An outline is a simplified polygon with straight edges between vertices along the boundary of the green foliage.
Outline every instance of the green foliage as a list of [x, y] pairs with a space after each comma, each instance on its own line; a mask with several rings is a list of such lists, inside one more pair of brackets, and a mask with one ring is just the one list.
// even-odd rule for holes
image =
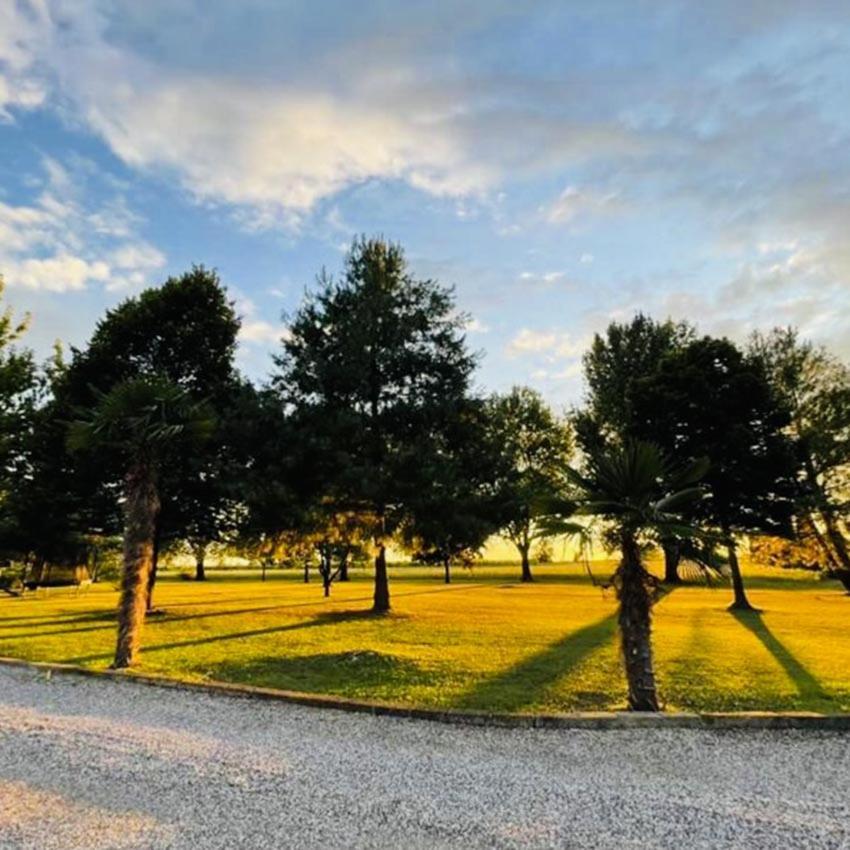
[[796, 507], [798, 526], [805, 528], [807, 534], [821, 551], [820, 559], [826, 560], [828, 569], [850, 568], [846, 539], [848, 491], [850, 487], [850, 368], [823, 349], [801, 340], [794, 329], [777, 328], [767, 335], [753, 334], [749, 351], [763, 363], [774, 394], [790, 413], [788, 431], [794, 440], [802, 465], [803, 485], [798, 493]]
[[498, 471], [503, 533], [518, 549], [523, 560], [524, 577], [529, 578], [528, 553], [534, 541], [574, 530], [567, 520], [572, 511], [572, 504], [567, 496], [564, 470], [573, 453], [573, 437], [569, 425], [555, 416], [538, 393], [526, 387], [514, 387], [507, 395], [490, 397], [487, 408], [492, 444], [499, 447], [502, 458]]
[[[53, 400], [39, 425], [35, 441], [38, 447], [32, 473], [22, 496], [35, 515], [39, 510], [68, 517], [68, 532], [79, 538], [90, 532], [117, 534], [122, 525], [116, 499], [125, 471], [125, 459], [110, 441], [100, 441], [95, 464], [67, 452], [64, 423], [77, 417], [77, 411], [95, 408], [113, 387], [140, 379], [161, 378], [182, 389], [194, 402], [206, 401], [215, 411], [219, 427], [195, 451], [173, 455], [169, 464], [160, 471], [161, 512], [158, 519], [158, 537], [163, 544], [195, 534], [217, 539], [230, 527], [233, 507], [224, 483], [224, 466], [237, 470], [241, 465], [228, 461], [230, 453], [222, 435], [222, 427], [239, 380], [233, 364], [239, 321], [216, 274], [197, 266], [189, 272], [125, 300], [101, 319], [86, 349], [74, 349], [69, 364], [53, 366]], [[26, 534], [39, 546], [36, 526]], [[68, 505], [53, 505], [58, 498]]]
[[695, 338], [695, 331], [689, 323], [669, 320], [659, 322], [642, 313], [637, 313], [629, 323], [611, 322], [603, 335], [595, 334], [590, 348], [583, 357], [584, 374], [587, 390], [587, 407], [574, 417], [578, 440], [582, 447], [589, 450], [603, 442], [623, 438], [631, 432], [636, 406], [640, 392], [636, 382], [653, 374], [661, 358], [670, 353], [680, 350]]
[[419, 457], [441, 438], [464, 402], [475, 359], [467, 352], [463, 335], [464, 317], [456, 313], [453, 292], [433, 281], [415, 279], [408, 270], [401, 248], [381, 239], [355, 240], [339, 281], [322, 274], [316, 291], [309, 296], [292, 321], [277, 362], [275, 385], [299, 425], [322, 451], [327, 484], [324, 494], [336, 511], [355, 512], [374, 518], [373, 533], [380, 546], [410, 516], [419, 491], [431, 483], [423, 475]]
[[567, 467], [567, 475], [575, 490], [579, 514], [601, 517], [610, 524], [609, 536], [617, 546], [623, 531], [649, 539], [660, 539], [671, 534], [689, 536], [698, 533], [682, 519], [682, 510], [705, 499], [705, 490], [697, 484], [704, 478], [709, 468], [707, 458], [695, 459], [683, 464], [672, 461], [655, 443], [627, 439], [623, 444], [587, 454], [583, 470]]
[[729, 340], [704, 337], [662, 357], [655, 373], [636, 382], [635, 416], [629, 430], [638, 438], [655, 441], [666, 451], [684, 459], [707, 458], [710, 464], [705, 480], [711, 497], [700, 502], [697, 516], [714, 527], [735, 532], [789, 534], [798, 465], [793, 446], [784, 433], [789, 414], [773, 395], [760, 360], [744, 355]]
[[174, 456], [187, 445], [196, 445], [209, 438], [215, 426], [213, 415], [207, 403], [194, 401], [187, 390], [160, 376], [147, 376], [121, 382], [105, 393], [93, 388], [95, 404], [90, 410], [78, 409], [78, 418], [69, 423], [67, 441], [70, 451], [91, 451], [101, 448], [116, 450], [129, 464], [160, 465], [167, 456]]
[[503, 509], [499, 489], [506, 459], [502, 446], [496, 443], [488, 420], [490, 412], [488, 407], [476, 400], [469, 400], [437, 440], [430, 439], [418, 457], [421, 473], [430, 483], [415, 494], [410, 515], [402, 528], [402, 536], [409, 548], [416, 552], [417, 561], [444, 564], [447, 578], [449, 565], [457, 560], [469, 565], [477, 556], [489, 537], [499, 530]]

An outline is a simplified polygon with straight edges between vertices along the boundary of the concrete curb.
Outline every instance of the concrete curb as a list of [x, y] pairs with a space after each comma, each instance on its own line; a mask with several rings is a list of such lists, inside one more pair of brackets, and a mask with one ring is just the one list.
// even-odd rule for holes
[[585, 729], [600, 730], [667, 729], [674, 728], [728, 730], [774, 730], [778, 729], [850, 732], [850, 714], [823, 714], [804, 712], [724, 712], [684, 713], [581, 712], [545, 715], [513, 714], [417, 708], [388, 703], [355, 700], [325, 695], [213, 681], [205, 682], [188, 682], [155, 675], [109, 670], [96, 670], [68, 664], [26, 661], [21, 659], [0, 657], [0, 665], [52, 674], [56, 673], [108, 679], [157, 687], [270, 701], [351, 712], [460, 725], [526, 729]]

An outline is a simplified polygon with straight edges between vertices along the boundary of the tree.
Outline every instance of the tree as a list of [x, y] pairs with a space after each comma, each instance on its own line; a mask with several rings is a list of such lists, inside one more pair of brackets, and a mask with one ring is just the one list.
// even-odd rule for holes
[[457, 561], [468, 565], [477, 557], [489, 537], [498, 532], [503, 518], [499, 484], [507, 471], [502, 447], [496, 444], [488, 421], [489, 407], [471, 399], [446, 430], [439, 441], [429, 440], [429, 445], [416, 454], [416, 461], [430, 484], [417, 493], [409, 516], [402, 529], [402, 536], [408, 548], [414, 551], [416, 560], [443, 566], [445, 583], [451, 583], [451, 565]]
[[[16, 323], [11, 309], [0, 309], [0, 524], [6, 512], [8, 498], [13, 486], [20, 478], [26, 450], [26, 442], [33, 425], [39, 387], [34, 360], [30, 351], [17, 348], [15, 344], [27, 329], [29, 316]], [[4, 282], [0, 276], [0, 303], [4, 292]]]
[[149, 376], [118, 383], [108, 393], [96, 392], [96, 403], [92, 408], [80, 411], [80, 417], [68, 425], [68, 446], [73, 451], [95, 451], [100, 448], [109, 448], [125, 460], [124, 485], [124, 549], [120, 599], [118, 613], [118, 636], [113, 668], [124, 668], [136, 663], [147, 602], [149, 578], [153, 565], [157, 515], [160, 508], [159, 479], [166, 462], [176, 456], [180, 450], [200, 443], [211, 435], [213, 419], [207, 406], [192, 401], [188, 391], [159, 376]]
[[[597, 334], [583, 359], [584, 375], [587, 388], [587, 400], [585, 409], [575, 414], [573, 419], [579, 444], [585, 451], [611, 442], [620, 444], [631, 432], [635, 416], [637, 382], [652, 375], [665, 355], [680, 350], [695, 338], [694, 328], [687, 322], [657, 321], [642, 313], [638, 313], [627, 323], [611, 322], [603, 335]], [[665, 583], [680, 583], [678, 570], [684, 541], [671, 538], [661, 541], [665, 562]]]
[[301, 422], [309, 423], [328, 465], [327, 496], [338, 510], [373, 518], [372, 535], [376, 549], [374, 612], [386, 612], [390, 607], [385, 545], [406, 518], [417, 489], [428, 485], [415, 464], [415, 452], [446, 428], [465, 396], [475, 359], [467, 352], [463, 332], [465, 317], [456, 312], [453, 291], [431, 280], [418, 280], [410, 274], [401, 247], [383, 240], [362, 238], [354, 241], [339, 281], [320, 274], [317, 291], [309, 296], [292, 321], [277, 362], [276, 388]]
[[622, 558], [613, 578], [619, 604], [618, 616], [625, 670], [627, 679], [629, 708], [634, 711], [659, 711], [654, 669], [651, 636], [651, 612], [658, 581], [646, 570], [642, 557], [642, 546], [672, 535], [693, 538], [698, 533], [682, 520], [680, 512], [683, 507], [702, 498], [702, 490], [694, 485], [706, 474], [707, 462], [701, 459], [681, 466], [673, 463], [654, 444], [627, 440], [624, 444], [594, 450], [587, 454], [584, 470], [567, 469], [568, 474], [575, 487], [580, 512], [601, 517], [608, 525], [606, 538], [610, 544], [619, 548]]
[[[100, 320], [88, 344], [83, 350], [72, 349], [71, 362], [56, 386], [56, 420], [69, 420], [77, 408], [91, 408], [115, 385], [142, 377], [159, 374], [185, 390], [194, 401], [206, 400], [224, 421], [240, 385], [234, 363], [239, 320], [216, 273], [196, 265], [189, 272], [123, 301]], [[198, 452], [175, 457], [159, 475], [158, 489], [162, 507], [157, 516], [153, 568], [150, 573], [149, 606], [152, 602], [159, 546], [196, 536], [194, 532], [218, 531], [219, 519], [229, 517], [221, 479], [221, 457], [227, 451], [219, 428]], [[84, 503], [95, 504], [99, 498], [121, 486], [124, 459], [118, 454], [103, 447], [96, 465], [76, 463], [69, 484]], [[60, 434], [54, 445], [57, 465], [61, 465], [64, 438]]]
[[766, 335], [756, 333], [751, 337], [749, 351], [763, 363], [774, 393], [790, 413], [789, 432], [794, 441], [801, 460], [803, 485], [797, 503], [798, 522], [815, 541], [828, 565], [828, 572], [837, 576], [850, 591], [850, 555], [846, 538], [846, 522], [842, 529], [842, 511], [846, 511], [847, 495], [850, 484], [850, 368], [821, 348], [800, 339], [797, 331], [791, 328], [777, 328]]
[[319, 561], [319, 573], [322, 580], [323, 596], [329, 597], [333, 582], [341, 579], [346, 572], [351, 559], [364, 555], [366, 548], [368, 530], [364, 531], [363, 517], [356, 513], [330, 513], [321, 510], [316, 516], [314, 530], [309, 539], [313, 542]]
[[532, 546], [536, 541], [559, 534], [559, 522], [572, 512], [572, 505], [566, 494], [564, 471], [573, 453], [573, 439], [569, 425], [556, 417], [538, 393], [526, 387], [514, 387], [507, 395], [491, 397], [487, 412], [493, 444], [500, 447], [505, 468], [500, 485], [503, 517], [502, 534], [515, 545], [520, 555], [522, 582], [533, 581], [529, 555]]
[[796, 486], [797, 464], [792, 445], [783, 432], [789, 415], [772, 393], [761, 360], [743, 355], [729, 340], [704, 337], [662, 357], [656, 373], [636, 382], [634, 436], [655, 439], [664, 451], [682, 458], [707, 457], [711, 465], [705, 479], [711, 497], [699, 503], [695, 518], [720, 531], [727, 553], [734, 594], [733, 609], [750, 609], [737, 557], [737, 535], [761, 533], [788, 536]]

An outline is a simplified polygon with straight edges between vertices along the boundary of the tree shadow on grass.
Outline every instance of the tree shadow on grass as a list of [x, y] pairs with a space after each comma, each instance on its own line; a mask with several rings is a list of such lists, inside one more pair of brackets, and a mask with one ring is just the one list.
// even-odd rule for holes
[[420, 686], [432, 683], [435, 677], [433, 672], [422, 668], [411, 660], [369, 650], [286, 657], [270, 657], [235, 663], [224, 663], [210, 670], [214, 679], [310, 692], [334, 693], [363, 697], [384, 697], [412, 685]]
[[458, 698], [454, 707], [469, 710], [496, 710], [514, 712], [534, 703], [546, 689], [560, 678], [574, 670], [595, 651], [611, 641], [617, 629], [616, 611], [608, 616], [568, 634], [542, 651], [522, 660], [518, 664], [479, 683]]
[[764, 622], [762, 616], [759, 612], [747, 611], [732, 611], [738, 621], [755, 635], [785, 671], [797, 688], [800, 697], [809, 700], [822, 700], [827, 701], [831, 698], [824, 691], [819, 681], [787, 648], [773, 633]]
[[[371, 611], [352, 610], [348, 611], [324, 612], [307, 620], [257, 629], [220, 634], [214, 634], [191, 639], [150, 645], [142, 643], [142, 654], [163, 651], [186, 648], [234, 640], [238, 640], [338, 623], [368, 619], [387, 619], [387, 614], [375, 614]], [[83, 664], [101, 660], [109, 660], [112, 656], [112, 652], [66, 659], [69, 664]], [[396, 619], [399, 615], [390, 615]]]

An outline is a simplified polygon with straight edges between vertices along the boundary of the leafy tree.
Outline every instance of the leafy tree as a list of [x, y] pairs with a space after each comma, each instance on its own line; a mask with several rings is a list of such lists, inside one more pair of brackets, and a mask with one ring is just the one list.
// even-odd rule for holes
[[[234, 463], [224, 477], [229, 484], [230, 498], [239, 501], [239, 518], [236, 543], [238, 547], [253, 554], [261, 562], [263, 581], [268, 567], [281, 560], [304, 564], [305, 580], [309, 580], [309, 568], [319, 542], [327, 536], [334, 544], [341, 543], [340, 529], [334, 523], [343, 523], [327, 493], [328, 482], [332, 480], [333, 454], [309, 418], [300, 417], [286, 407], [279, 393], [271, 388], [257, 389], [246, 382], [234, 400], [225, 422], [226, 438]], [[340, 563], [340, 579], [346, 574], [347, 560]]]
[[588, 452], [583, 470], [568, 469], [568, 474], [576, 489], [579, 512], [601, 517], [607, 522], [607, 541], [620, 549], [621, 559], [613, 580], [619, 603], [618, 617], [628, 689], [629, 709], [636, 711], [658, 711], [659, 705], [656, 690], [651, 638], [651, 611], [657, 588], [657, 580], [646, 570], [642, 556], [642, 547], [671, 535], [693, 538], [697, 533], [681, 519], [680, 509], [701, 498], [702, 490], [695, 485], [705, 473], [708, 464], [703, 460], [693, 461], [683, 466], [671, 462], [654, 444], [628, 440], [621, 444]]
[[[220, 423], [231, 406], [239, 384], [234, 362], [239, 320], [216, 273], [199, 266], [178, 277], [171, 277], [160, 287], [150, 288], [109, 310], [99, 322], [86, 349], [73, 350], [70, 364], [56, 387], [56, 420], [68, 420], [78, 408], [94, 407], [103, 393], [123, 382], [149, 376], [162, 376], [182, 388], [197, 402], [205, 399], [221, 416]], [[173, 457], [167, 469], [162, 469], [158, 484], [162, 510], [158, 512], [149, 604], [152, 599], [159, 545], [201, 536], [215, 538], [225, 531], [231, 514], [221, 479], [222, 457], [226, 452], [221, 429], [217, 429], [200, 451]], [[119, 487], [124, 473], [122, 457], [104, 446], [95, 465], [76, 463], [69, 486], [86, 504], [93, 504]], [[62, 466], [63, 437], [54, 437], [55, 465]]]
[[499, 484], [503, 479], [506, 457], [493, 439], [493, 433], [488, 422], [489, 408], [476, 400], [468, 403], [446, 430], [439, 441], [430, 441], [430, 452], [424, 449], [415, 460], [430, 483], [416, 494], [410, 515], [401, 532], [407, 546], [414, 551], [417, 560], [442, 565], [446, 584], [451, 582], [451, 567], [454, 562], [469, 564], [477, 557], [489, 537], [498, 532], [503, 518]]
[[[21, 452], [21, 440], [29, 425], [35, 401], [37, 385], [35, 364], [31, 352], [25, 349], [17, 348], [15, 344], [25, 332], [29, 323], [28, 316], [18, 323], [14, 320], [11, 308], [0, 309], [0, 477], [0, 501], [7, 489], [10, 478], [14, 477], [16, 462]], [[4, 284], [0, 276], [0, 304], [3, 300]]]
[[[20, 477], [26, 438], [32, 426], [37, 397], [38, 385], [35, 365], [31, 352], [17, 348], [15, 344], [26, 331], [29, 317], [19, 322], [15, 321], [11, 309], [0, 309], [0, 523], [6, 512], [8, 496], [15, 482]], [[0, 276], [0, 303], [4, 292], [4, 282]]]
[[309, 296], [293, 319], [277, 363], [276, 386], [301, 422], [309, 423], [326, 456], [329, 469], [327, 495], [339, 510], [374, 519], [371, 532], [376, 548], [374, 610], [381, 613], [390, 609], [385, 545], [410, 512], [415, 492], [429, 483], [418, 471], [414, 453], [444, 429], [464, 399], [475, 360], [467, 351], [463, 335], [464, 317], [457, 313], [452, 291], [431, 280], [418, 280], [410, 274], [401, 247], [383, 240], [361, 238], [353, 243], [340, 280], [321, 274], [316, 292]]
[[767, 335], [754, 334], [750, 341], [750, 353], [764, 363], [772, 390], [790, 412], [789, 432], [794, 440], [801, 459], [803, 484], [797, 504], [798, 522], [815, 541], [828, 565], [828, 571], [840, 578], [850, 591], [850, 558], [846, 536], [846, 522], [842, 525], [842, 513], [846, 514], [847, 494], [850, 489], [850, 368], [821, 348], [800, 339], [797, 331], [791, 328], [776, 328]]
[[573, 452], [572, 432], [568, 424], [558, 419], [537, 392], [526, 387], [514, 387], [507, 395], [491, 397], [487, 413], [490, 424], [492, 444], [500, 447], [505, 468], [499, 485], [503, 517], [502, 534], [515, 545], [520, 555], [522, 581], [529, 582], [533, 580], [528, 553], [535, 542], [561, 533], [561, 524], [572, 511], [572, 503], [565, 497], [566, 486], [564, 470]]
[[124, 555], [118, 618], [118, 637], [113, 667], [120, 668], [130, 666], [137, 660], [142, 626], [146, 610], [149, 578], [153, 565], [157, 515], [160, 509], [159, 480], [166, 463], [178, 455], [180, 450], [200, 443], [210, 435], [214, 425], [211, 414], [205, 406], [192, 401], [188, 390], [166, 379], [154, 376], [133, 379], [116, 384], [108, 393], [96, 393], [96, 404], [91, 409], [79, 411], [80, 417], [71, 423], [68, 430], [68, 444], [72, 452], [107, 448], [123, 458], [125, 464], [124, 487]]
[[347, 577], [347, 572], [351, 559], [363, 557], [368, 545], [368, 529], [364, 528], [363, 517], [356, 513], [329, 513], [320, 510], [316, 515], [316, 525], [310, 537], [319, 559], [319, 572], [322, 582], [324, 596], [329, 597], [333, 582]]
[[[694, 328], [687, 322], [657, 321], [642, 313], [637, 313], [628, 323], [611, 322], [603, 335], [596, 334], [583, 362], [587, 394], [587, 406], [573, 417], [577, 439], [582, 449], [589, 450], [609, 442], [620, 443], [631, 433], [634, 422], [638, 381], [653, 375], [663, 357], [672, 352], [680, 350], [695, 338]], [[661, 541], [665, 562], [665, 583], [680, 583], [678, 571], [683, 547], [689, 543], [671, 537]], [[652, 434], [643, 436], [652, 440]]]
[[721, 532], [728, 558], [734, 592], [733, 609], [750, 609], [737, 559], [737, 535], [761, 533], [788, 535], [796, 485], [797, 464], [792, 445], [782, 431], [788, 423], [787, 411], [776, 400], [759, 359], [743, 355], [729, 340], [704, 337], [664, 356], [655, 374], [636, 382], [633, 434], [642, 438], [652, 438], [667, 452], [680, 458], [708, 458], [710, 466], [705, 478], [711, 497], [699, 503], [696, 518]]

